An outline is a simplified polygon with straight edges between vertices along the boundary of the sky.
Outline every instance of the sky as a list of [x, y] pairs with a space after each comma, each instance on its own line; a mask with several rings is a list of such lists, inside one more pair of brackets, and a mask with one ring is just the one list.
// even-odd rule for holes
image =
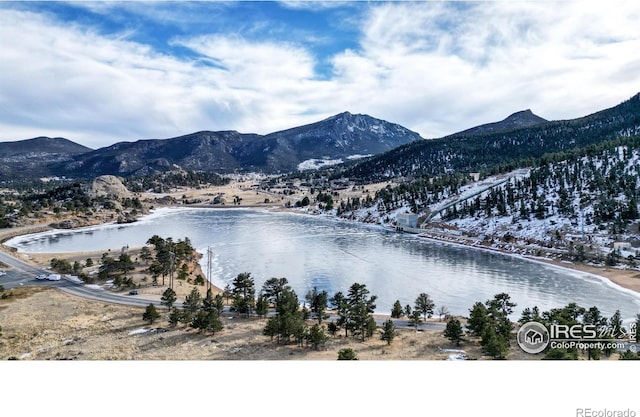
[[361, 113], [402, 125], [427, 138], [436, 138], [481, 124], [501, 120], [513, 112], [528, 109], [549, 120], [571, 119], [617, 105], [640, 91], [640, 9], [635, 2], [617, 1], [428, 1], [274, 2], [270, 1], [48, 2], [21, 1], [0, 2], [0, 142], [43, 136], [63, 137], [93, 148], [140, 139], [173, 137], [204, 130], [228, 130], [264, 134], [318, 121], [342, 112]]

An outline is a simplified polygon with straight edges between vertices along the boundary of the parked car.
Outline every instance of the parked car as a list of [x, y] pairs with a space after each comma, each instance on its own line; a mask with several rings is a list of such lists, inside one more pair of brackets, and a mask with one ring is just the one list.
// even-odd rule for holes
[[138, 290], [134, 289], [133, 289], [129, 291], [129, 295], [138, 295]]

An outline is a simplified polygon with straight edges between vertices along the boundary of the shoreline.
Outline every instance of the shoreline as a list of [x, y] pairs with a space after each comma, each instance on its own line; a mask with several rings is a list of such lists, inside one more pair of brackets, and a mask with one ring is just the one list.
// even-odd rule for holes
[[[412, 234], [416, 237], [438, 243], [446, 244], [500, 254], [517, 258], [530, 262], [538, 263], [572, 272], [577, 272], [589, 275], [602, 281], [605, 285], [609, 285], [621, 291], [629, 293], [640, 298], [640, 270], [620, 269], [609, 267], [602, 267], [580, 263], [574, 263], [566, 261], [523, 254], [499, 248], [495, 248], [474, 244], [468, 240], [455, 236], [437, 236], [426, 232], [418, 234]], [[192, 204], [194, 205], [166, 205], [158, 206], [137, 218], [136, 222], [155, 217], [161, 217], [171, 212], [178, 211], [212, 209], [233, 210], [256, 210], [277, 213], [286, 213], [313, 216], [319, 216], [319, 213], [311, 213], [285, 207], [272, 205], [220, 206], [202, 205]], [[16, 248], [6, 245], [9, 240], [30, 235], [51, 232], [75, 232], [79, 230], [102, 227], [110, 225], [114, 222], [104, 222], [93, 225], [70, 229], [56, 229], [47, 224], [38, 224], [21, 227], [26, 233], [15, 233], [15, 230], [0, 231], [0, 246], [15, 255], [19, 253], [29, 255], [24, 252], [17, 252]], [[343, 218], [332, 215], [326, 215], [328, 219], [367, 226], [384, 231], [392, 232], [379, 223], [368, 223]], [[84, 252], [67, 252], [66, 255], [76, 256]], [[220, 289], [215, 284], [211, 282], [212, 287]], [[196, 263], [201, 267], [200, 262]], [[202, 271], [207, 280], [206, 274]]]
[[502, 255], [524, 260], [524, 261], [536, 263], [571, 272], [577, 272], [591, 276], [620, 291], [625, 292], [640, 298], [640, 270], [620, 269], [609, 267], [601, 267], [580, 263], [576, 263], [554, 259], [520, 254], [505, 250], [497, 249], [484, 246], [475, 245], [433, 236], [421, 235], [415, 235], [422, 239], [429, 240], [436, 243], [448, 244], [454, 246], [469, 248]]

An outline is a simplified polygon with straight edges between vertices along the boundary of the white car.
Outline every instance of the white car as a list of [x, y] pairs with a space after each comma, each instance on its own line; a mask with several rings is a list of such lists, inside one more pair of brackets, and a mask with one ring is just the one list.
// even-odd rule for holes
[[48, 279], [48, 275], [44, 274], [41, 274], [34, 277], [38, 280], [46, 280]]

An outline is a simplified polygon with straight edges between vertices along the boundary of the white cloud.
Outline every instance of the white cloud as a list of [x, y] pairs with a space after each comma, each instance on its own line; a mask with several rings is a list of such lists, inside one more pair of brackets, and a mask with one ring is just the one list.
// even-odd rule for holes
[[2, 135], [8, 139], [10, 134], [5, 127], [7, 123], [25, 125], [49, 135], [76, 130], [88, 146], [98, 145], [100, 140], [133, 139], [145, 135], [167, 131], [176, 132], [184, 120], [185, 111], [197, 110], [185, 99], [176, 84], [188, 83], [187, 73], [194, 71], [192, 66], [158, 54], [143, 45], [104, 37], [83, 29], [64, 26], [33, 13], [3, 10], [0, 14], [0, 38], [11, 40], [2, 47], [0, 92]]
[[[199, 59], [169, 56], [122, 36], [105, 36], [85, 27], [73, 26], [36, 12], [0, 10], [0, 141], [44, 135], [64, 136], [95, 148], [121, 140], [175, 136], [205, 129], [266, 133], [314, 121], [342, 111], [360, 112], [399, 123], [428, 137], [438, 137], [482, 123], [500, 120], [512, 112], [528, 108], [546, 118], [556, 119], [577, 117], [613, 105], [640, 91], [640, 28], [640, 9], [630, 4], [612, 2], [616, 5], [578, 2], [491, 2], [469, 3], [416, 2], [372, 3], [360, 23], [359, 46], [326, 58], [317, 56], [292, 34], [291, 41], [284, 42], [266, 38], [257, 42], [230, 34], [183, 36], [174, 39], [171, 46], [188, 48], [199, 55]], [[328, 77], [317, 73], [318, 62], [325, 58], [331, 63], [333, 71]], [[166, 19], [166, 7], [155, 13]]]
[[554, 119], [577, 117], [618, 103], [640, 90], [639, 56], [632, 51], [639, 50], [640, 30], [634, 22], [640, 21], [640, 10], [632, 5], [608, 5], [579, 2], [552, 3], [544, 2], [485, 2], [462, 4], [452, 3], [387, 4], [374, 8], [363, 26], [362, 52], [346, 52], [334, 61], [347, 81], [358, 79], [357, 73], [370, 85], [378, 86], [379, 99], [369, 103], [371, 111], [417, 130], [427, 137], [439, 136], [482, 123], [498, 120], [517, 110], [531, 108], [541, 116]]

